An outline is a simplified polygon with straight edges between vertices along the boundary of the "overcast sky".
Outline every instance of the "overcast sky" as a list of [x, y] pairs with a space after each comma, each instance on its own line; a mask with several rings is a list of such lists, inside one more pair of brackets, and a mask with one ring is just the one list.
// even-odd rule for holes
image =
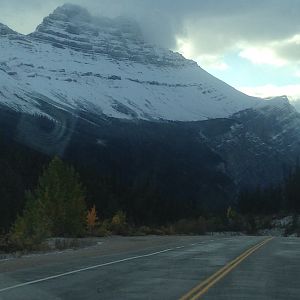
[[[135, 0], [71, 0], [67, 3], [79, 4], [87, 8], [94, 14], [112, 17], [123, 15], [134, 17], [141, 25], [146, 37], [150, 41], [173, 50], [179, 51], [185, 56], [194, 60], [205, 69], [214, 75], [237, 88], [251, 94], [262, 96], [270, 96], [286, 94], [292, 98], [300, 98], [300, 0]], [[0, 22], [21, 33], [31, 33], [42, 20], [46, 16], [58, 6], [64, 4], [65, 0], [0, 0]]]

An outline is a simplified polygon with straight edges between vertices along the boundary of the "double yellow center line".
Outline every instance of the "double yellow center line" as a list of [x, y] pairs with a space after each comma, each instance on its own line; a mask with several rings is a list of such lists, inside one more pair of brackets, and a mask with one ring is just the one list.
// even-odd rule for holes
[[218, 271], [195, 287], [189, 292], [187, 294], [180, 298], [180, 300], [193, 300], [200, 299], [208, 290], [236, 267], [249, 256], [273, 239], [274, 238], [269, 238], [255, 245], [249, 249], [244, 252], [239, 256], [230, 262]]

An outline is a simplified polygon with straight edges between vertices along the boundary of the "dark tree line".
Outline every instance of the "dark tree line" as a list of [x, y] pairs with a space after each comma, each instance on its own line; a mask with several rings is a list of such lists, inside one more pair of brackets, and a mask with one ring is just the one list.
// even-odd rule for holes
[[[86, 201], [89, 208], [95, 204], [100, 217], [109, 218], [120, 210], [126, 213], [128, 220], [136, 224], [159, 225], [185, 218], [202, 215], [213, 210], [224, 211], [232, 202], [232, 195], [235, 191], [235, 186], [231, 179], [217, 167], [223, 160], [206, 145], [198, 140], [199, 124], [184, 124], [173, 122], [130, 122], [112, 119], [102, 119], [92, 115], [83, 113], [80, 117], [71, 115], [42, 103], [48, 109], [50, 114], [56, 115], [63, 126], [46, 118], [15, 113], [11, 111], [0, 111], [0, 164], [1, 171], [0, 182], [0, 227], [6, 231], [14, 222], [18, 213], [23, 211], [25, 199], [25, 191], [35, 189], [39, 177], [54, 156], [59, 155], [66, 164], [74, 166], [86, 191]], [[14, 137], [19, 142], [14, 142]]]
[[34, 188], [41, 173], [44, 166], [49, 162], [50, 158], [46, 156], [28, 148], [10, 140], [0, 135], [0, 173], [1, 171], [0, 180], [0, 234], [2, 230], [7, 231], [15, 220], [18, 214], [23, 210], [25, 202], [25, 191]]
[[[109, 218], [120, 210], [126, 212], [129, 221], [138, 225], [160, 225], [169, 222], [173, 222], [180, 219], [199, 216], [203, 211], [201, 204], [201, 197], [198, 202], [188, 197], [184, 199], [174, 197], [163, 190], [156, 174], [146, 172], [142, 170], [140, 175], [130, 180], [124, 179], [124, 175], [119, 173], [114, 169], [106, 175], [100, 174], [94, 169], [89, 166], [85, 167], [73, 161], [63, 160], [69, 165], [74, 165], [80, 176], [80, 180], [84, 186], [87, 206], [91, 207], [95, 204], [101, 218]], [[0, 139], [0, 168], [1, 172], [0, 181], [0, 233], [7, 232], [15, 222], [18, 215], [24, 211], [26, 199], [25, 195], [27, 191], [34, 191], [45, 168], [53, 158], [31, 149], [16, 142], [2, 136]]]
[[265, 215], [270, 214], [274, 214], [282, 212], [291, 213], [300, 213], [300, 167], [298, 163], [294, 169], [292, 169], [286, 179], [280, 184], [276, 186], [272, 186], [264, 188], [258, 187], [253, 190], [247, 189], [243, 189], [240, 193], [238, 200], [237, 205], [238, 210], [243, 214]]
[[294, 171], [290, 174], [285, 183], [284, 191], [285, 193], [284, 204], [286, 205], [286, 209], [298, 213], [300, 213], [300, 167], [298, 163]]
[[[190, 219], [215, 213], [224, 214], [228, 205], [230, 193], [224, 193], [224, 188], [228, 184], [225, 177], [209, 171], [209, 167], [204, 168], [200, 164], [200, 170], [187, 176], [184, 172], [180, 173], [174, 166], [180, 158], [176, 156], [170, 161], [162, 154], [155, 152], [155, 155], [162, 155], [163, 159], [154, 160], [159, 167], [151, 168], [141, 165], [133, 166], [134, 171], [126, 173], [126, 167], [120, 168], [123, 163], [113, 159], [119, 155], [117, 151], [111, 158], [98, 162], [79, 159], [80, 155], [76, 156], [73, 150], [64, 161], [69, 165], [73, 165], [78, 173], [85, 190], [85, 200], [89, 208], [95, 204], [100, 218], [109, 218], [119, 211], [124, 211], [129, 221], [137, 225], [162, 225], [175, 222], [181, 219]], [[24, 208], [26, 191], [34, 190], [44, 169], [53, 158], [25, 146], [6, 137], [0, 135], [0, 231], [7, 232]], [[237, 210], [244, 214], [275, 214], [282, 211], [291, 212], [300, 212], [300, 167], [296, 166], [281, 185], [253, 190], [243, 190], [240, 194], [237, 204]], [[146, 157], [141, 157], [134, 152], [131, 157], [121, 159], [125, 161], [132, 161], [135, 156], [141, 160], [146, 160], [151, 154]], [[218, 210], [212, 211], [222, 203], [226, 206]], [[181, 164], [188, 170], [190, 165], [184, 166], [185, 161], [182, 157]], [[88, 159], [97, 155], [84, 155]], [[175, 173], [175, 180], [171, 182], [172, 177]], [[191, 187], [198, 188], [191, 191]]]

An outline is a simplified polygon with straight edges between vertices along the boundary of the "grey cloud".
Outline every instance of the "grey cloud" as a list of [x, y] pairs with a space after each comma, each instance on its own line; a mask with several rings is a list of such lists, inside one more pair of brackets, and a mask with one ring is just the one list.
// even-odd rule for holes
[[285, 44], [274, 48], [275, 51], [279, 57], [283, 58], [292, 62], [300, 63], [300, 44], [292, 43], [288, 43], [290, 44]]
[[[114, 17], [121, 15], [133, 17], [140, 23], [146, 37], [150, 41], [172, 49], [176, 46], [176, 37], [179, 36], [192, 42], [197, 55], [205, 54], [220, 55], [232, 48], [242, 41], [252, 45], [260, 45], [289, 38], [300, 32], [299, 12], [300, 8], [300, 1], [296, 0], [217, 0], [117, 0], [71, 0], [70, 2], [87, 7], [93, 14]], [[8, 25], [18, 27], [28, 31], [36, 26], [35, 22], [40, 21], [56, 7], [66, 2], [62, 0], [43, 1], [39, 0], [0, 0], [0, 22], [9, 21]], [[295, 46], [286, 48], [277, 49], [279, 54], [294, 59], [297, 55]]]
[[[256, 44], [266, 43], [271, 41], [285, 39], [300, 31], [300, 24], [298, 14], [300, 10], [300, 1], [296, 0], [225, 0], [184, 0], [122, 0], [111, 0], [99, 1], [87, 0], [87, 5], [94, 8], [99, 13], [111, 13], [124, 14], [135, 17], [141, 24], [148, 38], [157, 43], [173, 49], [176, 43], [175, 37], [180, 36], [188, 38], [194, 43], [194, 47], [199, 53], [212, 54], [219, 54], [231, 48], [239, 42], [244, 41], [252, 44]], [[82, 1], [77, 0], [78, 4]]]

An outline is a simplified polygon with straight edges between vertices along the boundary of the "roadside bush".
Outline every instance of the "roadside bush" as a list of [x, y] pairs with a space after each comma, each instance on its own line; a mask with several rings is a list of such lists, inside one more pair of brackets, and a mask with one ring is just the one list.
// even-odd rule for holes
[[200, 218], [192, 220], [184, 219], [183, 219], [179, 221], [174, 224], [174, 232], [180, 234], [194, 234], [201, 235], [205, 234], [206, 230], [207, 230], [206, 225], [206, 220], [202, 217], [198, 217]]
[[292, 234], [296, 234], [299, 238], [300, 234], [300, 219], [298, 215], [296, 214], [294, 214], [292, 219], [292, 223], [285, 229], [285, 231], [284, 235], [287, 236]]
[[150, 235], [151, 233], [151, 228], [148, 226], [142, 226], [136, 229], [136, 235]]
[[99, 237], [105, 237], [111, 235], [110, 226], [111, 228], [110, 221], [111, 220], [105, 220], [103, 221], [98, 223], [95, 228], [94, 231], [94, 236]]
[[79, 247], [79, 243], [78, 239], [74, 238], [70, 239], [71, 238], [56, 238], [55, 241], [54, 245], [55, 249], [61, 250], [70, 249], [75, 249]]
[[209, 232], [223, 232], [227, 230], [228, 228], [223, 218], [219, 216], [211, 216], [207, 218], [206, 225], [206, 230]]
[[155, 229], [148, 226], [142, 226], [138, 228], [134, 231], [136, 231], [135, 234], [138, 235], [149, 235], [153, 234], [154, 230]]
[[2, 235], [0, 235], [0, 253], [2, 252], [6, 253], [16, 251], [15, 247], [12, 244], [9, 238], [9, 236], [8, 234]]
[[95, 228], [94, 232], [94, 236], [97, 237], [106, 237], [112, 234], [111, 233], [105, 226], [99, 226]]
[[258, 230], [258, 228], [257, 221], [255, 217], [251, 215], [245, 217], [245, 230], [244, 230], [246, 234], [251, 234], [249, 235], [257, 234]]
[[126, 215], [123, 211], [119, 211], [112, 217], [111, 222], [109, 227], [110, 231], [114, 234], [121, 235], [128, 235], [129, 233], [129, 227], [126, 220]]
[[168, 225], [160, 227], [159, 231], [161, 234], [162, 235], [174, 235], [175, 233], [174, 225]]
[[272, 216], [263, 216], [259, 218], [257, 223], [258, 223], [257, 225], [258, 229], [271, 229], [273, 227], [272, 224]]

